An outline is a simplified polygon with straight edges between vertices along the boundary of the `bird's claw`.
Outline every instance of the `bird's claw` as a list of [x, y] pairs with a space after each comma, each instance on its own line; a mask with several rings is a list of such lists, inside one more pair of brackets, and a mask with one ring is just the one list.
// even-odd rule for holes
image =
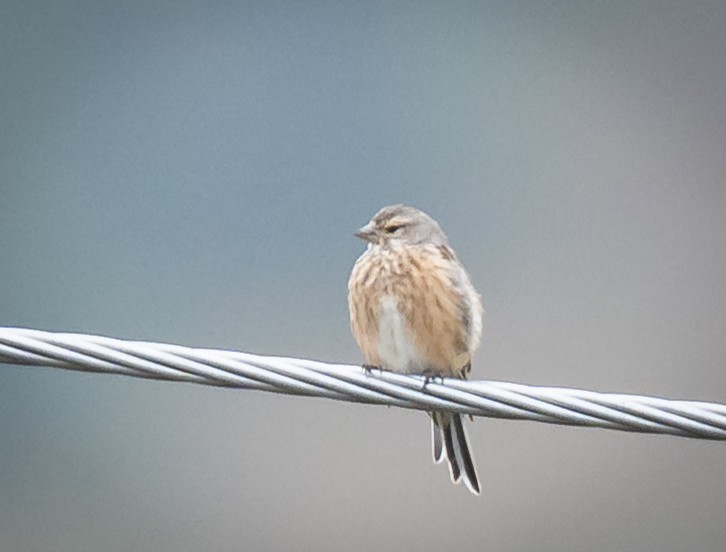
[[367, 364], [363, 364], [362, 367], [366, 374], [367, 375], [372, 375], [373, 370], [378, 370], [382, 373], [383, 369], [380, 367], [373, 365]]
[[439, 383], [443, 383], [444, 379], [442, 375], [428, 372], [424, 372], [423, 375], [424, 377], [423, 390], [425, 390], [429, 383], [433, 381], [435, 384], [439, 379]]

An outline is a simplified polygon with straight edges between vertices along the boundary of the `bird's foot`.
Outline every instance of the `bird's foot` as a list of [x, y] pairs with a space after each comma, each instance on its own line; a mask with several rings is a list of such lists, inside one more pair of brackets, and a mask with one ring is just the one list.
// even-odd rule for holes
[[378, 366], [367, 364], [363, 364], [362, 367], [366, 374], [367, 375], [372, 375], [373, 370], [378, 370], [382, 373], [383, 372], [383, 368]]
[[443, 383], [444, 379], [442, 375], [431, 371], [424, 371], [422, 375], [424, 376], [423, 390], [425, 390], [429, 383], [433, 381], [435, 383], [440, 382], [438, 383]]

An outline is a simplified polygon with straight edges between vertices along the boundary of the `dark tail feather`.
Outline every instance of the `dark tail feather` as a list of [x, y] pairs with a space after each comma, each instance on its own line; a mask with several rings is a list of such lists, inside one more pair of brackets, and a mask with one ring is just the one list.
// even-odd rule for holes
[[480, 487], [473, 460], [468, 444], [466, 433], [460, 415], [442, 412], [435, 412], [431, 413], [432, 421], [432, 433], [434, 461], [438, 463], [442, 461], [445, 455], [448, 461], [452, 482], [457, 483], [463, 478], [465, 484], [470, 491], [475, 494], [480, 494]]
[[463, 467], [465, 475], [464, 481], [469, 490], [475, 494], [480, 494], [480, 487], [476, 470], [471, 452], [469, 448], [467, 436], [465, 430], [461, 416], [457, 414], [452, 417], [451, 425], [454, 438], [453, 439], [458, 455], [459, 462]]
[[455, 441], [455, 437], [452, 431], [452, 425], [451, 420], [445, 420], [446, 425], [443, 428], [444, 446], [449, 465], [451, 478], [454, 483], [458, 483], [461, 478], [461, 469], [459, 463], [459, 456], [457, 453], [457, 447]]
[[444, 460], [443, 443], [443, 432], [440, 424], [438, 420], [438, 413], [431, 413], [432, 423], [431, 422], [432, 432], [433, 458], [436, 464], [440, 463]]

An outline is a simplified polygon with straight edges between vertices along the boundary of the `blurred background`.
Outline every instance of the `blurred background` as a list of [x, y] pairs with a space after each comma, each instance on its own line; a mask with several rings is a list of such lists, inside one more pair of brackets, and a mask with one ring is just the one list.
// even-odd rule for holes
[[[383, 205], [406, 201], [439, 220], [486, 301], [485, 336], [472, 373], [475, 378], [726, 402], [726, 3], [708, 1], [600, 3], [562, 2], [50, 2], [9, 0], [0, 6], [0, 325], [85, 333], [349, 363], [363, 361], [347, 327], [346, 284], [352, 264], [365, 246], [351, 234]], [[479, 499], [450, 483], [446, 468], [431, 462], [428, 420], [420, 412], [31, 367], [0, 366], [0, 549], [16, 551], [441, 550], [722, 550], [726, 534], [725, 444], [481, 418], [468, 426], [484, 491]]]

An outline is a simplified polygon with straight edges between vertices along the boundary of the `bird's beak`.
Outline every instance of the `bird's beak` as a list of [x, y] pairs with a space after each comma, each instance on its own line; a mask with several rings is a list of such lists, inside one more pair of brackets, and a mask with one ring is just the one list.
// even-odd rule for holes
[[373, 243], [377, 242], [377, 232], [372, 222], [370, 222], [364, 226], [354, 233], [355, 236], [365, 241]]

